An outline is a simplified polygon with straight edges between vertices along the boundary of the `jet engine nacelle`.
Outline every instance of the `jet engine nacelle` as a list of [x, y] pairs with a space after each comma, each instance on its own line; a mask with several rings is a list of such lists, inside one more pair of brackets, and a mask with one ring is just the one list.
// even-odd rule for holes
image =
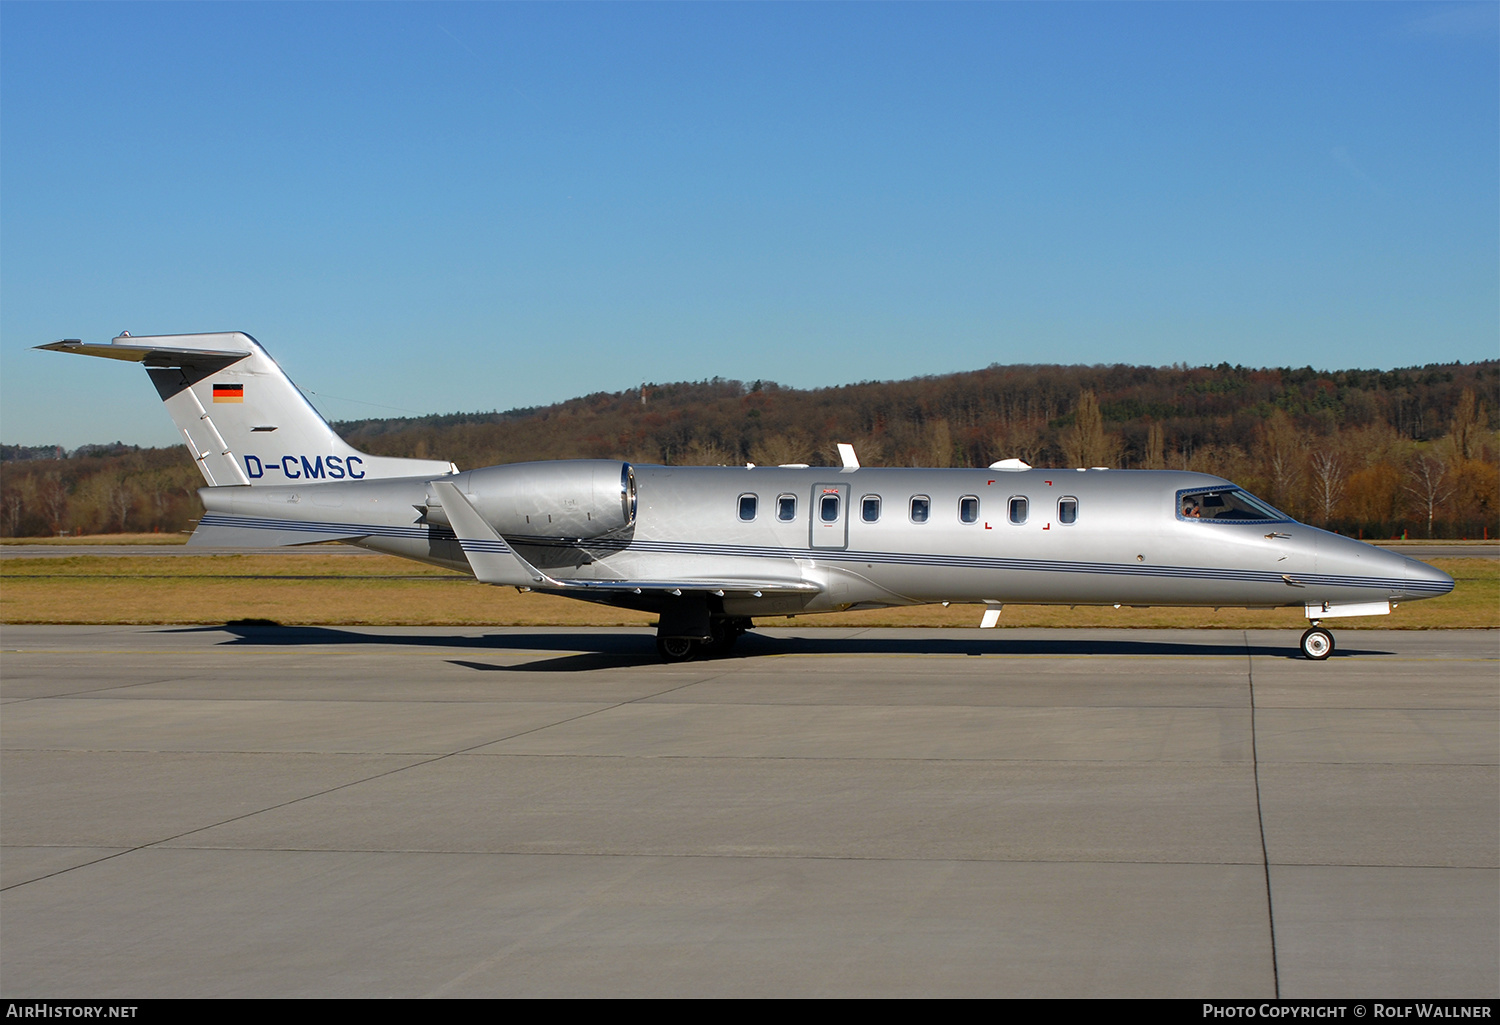
[[[484, 519], [502, 535], [589, 539], [633, 527], [636, 513], [636, 486], [632, 467], [628, 463], [605, 460], [572, 460], [499, 465], [461, 473], [443, 479], [456, 485]], [[426, 498], [426, 521], [451, 526], [435, 490], [429, 485]]]

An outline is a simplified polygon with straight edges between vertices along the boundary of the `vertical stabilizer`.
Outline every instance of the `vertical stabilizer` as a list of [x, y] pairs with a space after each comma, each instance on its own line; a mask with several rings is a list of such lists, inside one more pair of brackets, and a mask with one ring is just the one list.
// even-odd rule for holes
[[107, 345], [65, 340], [37, 348], [143, 363], [209, 486], [279, 484], [301, 481], [353, 480], [413, 476], [436, 476], [457, 472], [453, 464], [443, 461], [371, 456], [353, 449], [337, 435], [255, 339], [241, 331], [224, 333], [134, 337], [122, 334]]

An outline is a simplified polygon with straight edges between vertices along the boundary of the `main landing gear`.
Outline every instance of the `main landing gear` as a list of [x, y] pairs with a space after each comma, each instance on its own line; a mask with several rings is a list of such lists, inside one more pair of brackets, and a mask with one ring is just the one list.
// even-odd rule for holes
[[669, 663], [678, 663], [701, 659], [721, 658], [727, 656], [740, 636], [750, 628], [752, 622], [746, 617], [718, 617], [710, 620], [710, 635], [707, 639], [690, 637], [657, 635], [656, 646], [661, 659]]
[[1300, 640], [1300, 648], [1304, 656], [1311, 660], [1325, 660], [1333, 653], [1335, 646], [1334, 639], [1331, 633], [1319, 625], [1317, 621], [1313, 621], [1313, 625], [1303, 634]]

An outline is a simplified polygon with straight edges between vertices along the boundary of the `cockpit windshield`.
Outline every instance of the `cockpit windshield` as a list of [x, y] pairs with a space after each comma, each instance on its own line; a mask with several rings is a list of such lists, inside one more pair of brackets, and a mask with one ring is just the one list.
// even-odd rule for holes
[[1238, 488], [1186, 490], [1177, 492], [1177, 519], [1206, 520], [1225, 523], [1289, 522], [1291, 518], [1250, 494]]

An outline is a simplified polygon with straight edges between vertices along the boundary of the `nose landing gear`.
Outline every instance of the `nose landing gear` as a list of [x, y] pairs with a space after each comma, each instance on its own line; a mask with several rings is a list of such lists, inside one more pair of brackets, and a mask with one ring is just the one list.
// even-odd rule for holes
[[1313, 625], [1302, 635], [1299, 646], [1304, 656], [1311, 660], [1325, 660], [1333, 653], [1335, 646], [1334, 639], [1331, 633], [1319, 625], [1317, 621], [1313, 621]]

